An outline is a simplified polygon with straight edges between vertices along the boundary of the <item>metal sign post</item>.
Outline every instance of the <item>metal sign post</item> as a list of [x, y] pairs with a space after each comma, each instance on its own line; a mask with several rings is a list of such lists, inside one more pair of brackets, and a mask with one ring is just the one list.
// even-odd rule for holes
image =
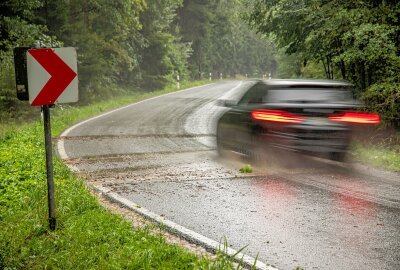
[[40, 48], [18, 47], [14, 49], [14, 54], [17, 94], [18, 99], [23, 100], [28, 100], [32, 106], [41, 106], [43, 114], [46, 160], [48, 199], [48, 205], [49, 227], [53, 232], [56, 228], [55, 199], [52, 154], [52, 143], [50, 117], [50, 108], [56, 103], [70, 103], [78, 101], [78, 85], [77, 62], [77, 54], [75, 48], [70, 47], [60, 48]]
[[54, 184], [53, 172], [52, 155], [51, 127], [50, 118], [50, 110], [49, 105], [43, 105], [42, 108], [43, 113], [45, 142], [46, 161], [47, 177], [48, 199], [48, 204], [49, 224], [50, 230], [55, 230], [56, 228], [55, 205]]
[[75, 48], [68, 47], [66, 48], [37, 48], [29, 49], [26, 54], [27, 64], [27, 69], [29, 92], [29, 100], [32, 106], [41, 106], [43, 114], [44, 126], [45, 144], [47, 177], [48, 201], [48, 214], [50, 230], [56, 230], [55, 196], [55, 192], [53, 171], [52, 148], [50, 116], [50, 108], [56, 103], [69, 103], [78, 101], [77, 57]]

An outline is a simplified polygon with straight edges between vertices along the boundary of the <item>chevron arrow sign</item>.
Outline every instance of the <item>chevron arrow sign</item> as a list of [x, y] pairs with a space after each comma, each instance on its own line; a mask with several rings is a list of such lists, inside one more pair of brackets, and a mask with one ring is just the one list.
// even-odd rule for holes
[[31, 49], [27, 51], [27, 68], [29, 95], [29, 100], [32, 106], [51, 105], [57, 103], [70, 103], [78, 101], [78, 87], [77, 64], [77, 56], [75, 48], [71, 47], [65, 47], [63, 48], [45, 48]]

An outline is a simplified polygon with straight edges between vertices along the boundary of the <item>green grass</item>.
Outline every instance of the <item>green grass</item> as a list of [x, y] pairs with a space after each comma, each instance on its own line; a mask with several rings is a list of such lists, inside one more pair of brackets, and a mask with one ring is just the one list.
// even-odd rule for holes
[[396, 171], [400, 171], [400, 145], [390, 147], [382, 145], [363, 144], [359, 143], [355, 143], [352, 153], [354, 158], [359, 161], [365, 164], [371, 165], [376, 167], [388, 170]]
[[239, 171], [242, 173], [252, 173], [253, 171], [253, 167], [252, 169], [251, 165], [247, 164], [243, 166]]
[[353, 159], [366, 165], [393, 171], [400, 171], [400, 131], [386, 127], [378, 127], [374, 128], [364, 128], [356, 130], [350, 153]]
[[[133, 228], [131, 224], [120, 216], [112, 213], [102, 207], [94, 196], [93, 197], [83, 181], [70, 172], [60, 159], [54, 158], [54, 174], [56, 197], [57, 230], [53, 232], [48, 230], [47, 213], [47, 195], [42, 122], [38, 121], [18, 128], [13, 127], [2, 134], [0, 141], [0, 269], [234, 269], [231, 259], [220, 253], [216, 260], [197, 256], [180, 247], [167, 244], [162, 237], [151, 233], [149, 227], [141, 228]], [[73, 107], [65, 106], [54, 109], [52, 115], [53, 135], [57, 135], [69, 126], [78, 121], [119, 106], [175, 90], [171, 88], [163, 91], [120, 98], [83, 107]]]

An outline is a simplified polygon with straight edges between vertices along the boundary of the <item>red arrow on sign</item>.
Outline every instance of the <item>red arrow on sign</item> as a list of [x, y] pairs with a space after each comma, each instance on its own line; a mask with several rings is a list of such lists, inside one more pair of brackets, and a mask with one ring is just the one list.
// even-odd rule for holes
[[45, 70], [49, 73], [51, 77], [33, 101], [32, 106], [48, 105], [56, 103], [55, 102], [65, 89], [77, 75], [56, 53], [50, 48], [46, 48], [44, 49], [32, 49], [28, 51]]

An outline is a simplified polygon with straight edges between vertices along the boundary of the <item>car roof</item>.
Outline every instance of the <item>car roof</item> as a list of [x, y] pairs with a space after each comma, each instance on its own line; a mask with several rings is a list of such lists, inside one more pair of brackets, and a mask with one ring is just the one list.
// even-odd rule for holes
[[328, 87], [341, 86], [339, 87], [348, 86], [352, 86], [352, 84], [346, 81], [330, 80], [316, 80], [294, 79], [270, 79], [268, 80], [263, 80], [262, 82], [268, 85], [275, 86], [282, 86], [293, 87], [302, 86], [307, 87], [305, 86], [317, 87], [319, 86], [324, 87]]

